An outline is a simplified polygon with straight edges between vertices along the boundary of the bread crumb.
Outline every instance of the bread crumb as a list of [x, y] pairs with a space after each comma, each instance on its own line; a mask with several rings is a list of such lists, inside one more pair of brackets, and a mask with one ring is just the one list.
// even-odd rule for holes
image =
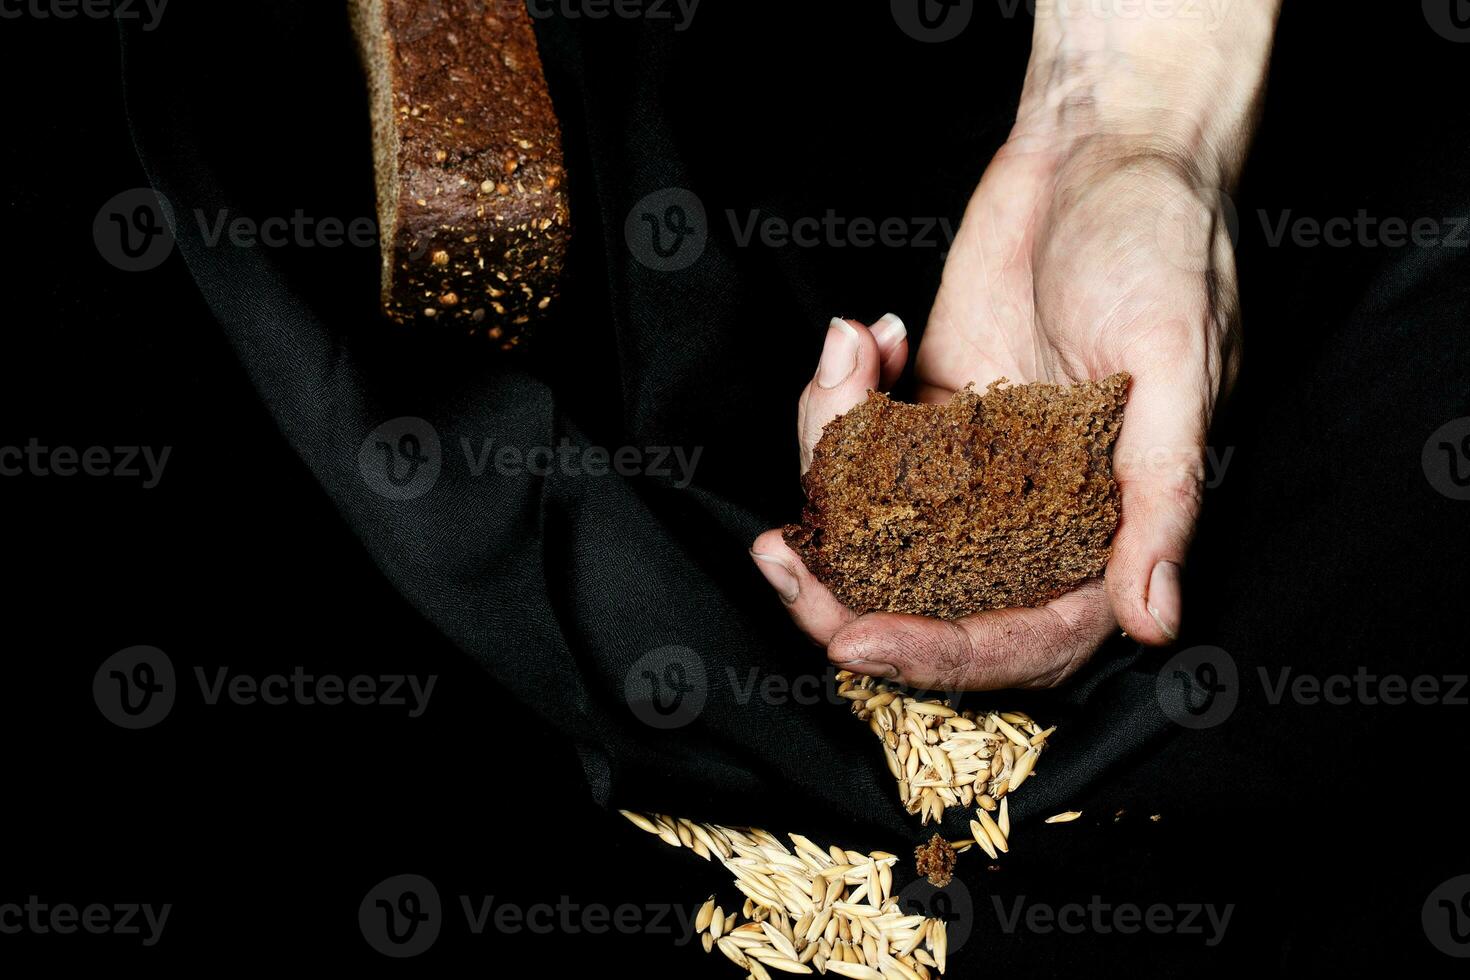
[[919, 875], [926, 877], [930, 884], [938, 888], [946, 887], [953, 879], [953, 872], [957, 859], [957, 854], [953, 847], [940, 834], [935, 833], [927, 844], [919, 845], [915, 850], [916, 870]]
[[1071, 385], [991, 383], [982, 397], [967, 386], [942, 405], [913, 405], [892, 401], [878, 392], [826, 426], [803, 481], [808, 496], [801, 523], [784, 528], [784, 540], [841, 602], [858, 612], [885, 611], [953, 619], [986, 609], [1041, 605], [1104, 572], [1120, 512], [1111, 459], [1130, 379], [1121, 373], [1099, 381]]

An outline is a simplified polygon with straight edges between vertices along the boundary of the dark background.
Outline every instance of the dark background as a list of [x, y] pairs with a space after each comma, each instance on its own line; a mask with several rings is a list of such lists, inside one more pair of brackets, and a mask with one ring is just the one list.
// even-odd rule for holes
[[[125, 274], [102, 261], [90, 233], [99, 206], [118, 191], [145, 185], [124, 112], [116, 27], [107, 21], [0, 21], [11, 138], [4, 143], [6, 293], [0, 445], [171, 446], [160, 486], [113, 478], [3, 477], [9, 621], [3, 722], [6, 764], [0, 901], [174, 903], [161, 943], [147, 950], [129, 936], [0, 935], [0, 963], [326, 964], [376, 970], [641, 968], [656, 976], [734, 969], [656, 934], [469, 935], [456, 897], [489, 895], [522, 907], [566, 895], [581, 906], [699, 902], [723, 882], [715, 871], [634, 831], [593, 802], [572, 747], [400, 597], [289, 441], [177, 255], [151, 273]], [[950, 974], [1006, 969], [1056, 973], [1358, 972], [1391, 963], [1444, 974], [1455, 964], [1427, 943], [1419, 911], [1431, 888], [1470, 869], [1460, 807], [1467, 707], [1270, 706], [1254, 677], [1257, 663], [1331, 672], [1465, 673], [1466, 506], [1434, 491], [1418, 462], [1427, 434], [1470, 411], [1465, 248], [1269, 248], [1256, 214], [1436, 216], [1465, 214], [1470, 135], [1462, 89], [1470, 46], [1437, 35], [1414, 4], [1366, 17], [1289, 5], [1264, 124], [1237, 206], [1249, 360], [1238, 394], [1213, 441], [1237, 449], [1226, 481], [1213, 492], [1191, 574], [1191, 641], [1230, 648], [1245, 668], [1241, 706], [1227, 727], [1172, 739], [1074, 789], [1084, 819], [1066, 828], [1029, 827], [999, 873], [966, 860], [978, 927]], [[800, 213], [954, 214], [1004, 129], [1025, 56], [1028, 23], [994, 16], [951, 45], [921, 45], [896, 32], [885, 6], [773, 12], [707, 0], [687, 35], [649, 24], [571, 25], [612, 78], [627, 68], [606, 53], [646, 45], [672, 64], [663, 86], [626, 86], [662, 108], [702, 179], [740, 200]], [[825, 316], [897, 311], [920, 325], [942, 261], [933, 251], [873, 249], [834, 257], [795, 250], [745, 258], [791, 292], [761, 297], [770, 318], [748, 324], [749, 364], [779, 361], [747, 391], [766, 394], [704, 441], [753, 454], [740, 466], [712, 461], [708, 479], [770, 525], [790, 517], [795, 492], [762, 463], [790, 461], [793, 396], [809, 375]], [[88, 693], [100, 662], [135, 643], [163, 648], [179, 669], [437, 676], [431, 708], [419, 719], [388, 707], [180, 705], [155, 729], [125, 732], [104, 719]], [[176, 84], [207, 61], [282, 108], [281, 145], [241, 142], [240, 155], [290, 165], [314, 125], [350, 135], [360, 105], [309, 103], [299, 77], [341, 66], [336, 10], [260, 15], [240, 4], [230, 13], [249, 42], [194, 49]], [[1010, 899], [1236, 903], [1226, 943], [1206, 950], [1198, 937], [1000, 936], [989, 893]], [[425, 874], [450, 906], [443, 936], [430, 952], [400, 966], [372, 952], [356, 926], [357, 903], [384, 877]], [[776, 830], [813, 828], [850, 846], [904, 848], [913, 840], [875, 835], [800, 790], [745, 798], [746, 816]], [[599, 381], [595, 320], [530, 368], [577, 380], [584, 409], [617, 385], [615, 368]], [[753, 570], [720, 578], [762, 631], [781, 636], [780, 611]], [[345, 276], [299, 278], [312, 301], [361, 293]], [[367, 165], [342, 179], [347, 215], [371, 195]], [[709, 539], [710, 562], [745, 562], [734, 532]], [[597, 234], [579, 260], [584, 292], [599, 292]], [[733, 821], [702, 788], [691, 788], [690, 815]], [[861, 730], [852, 723], [852, 766], [872, 766]], [[372, 255], [347, 255], [333, 269], [371, 268]], [[564, 45], [569, 25], [555, 24], [542, 44]], [[312, 256], [286, 255], [288, 270], [312, 270]], [[567, 109], [568, 141], [577, 149], [577, 108]], [[634, 786], [657, 782], [654, 757]], [[495, 651], [514, 670], [517, 647]]]

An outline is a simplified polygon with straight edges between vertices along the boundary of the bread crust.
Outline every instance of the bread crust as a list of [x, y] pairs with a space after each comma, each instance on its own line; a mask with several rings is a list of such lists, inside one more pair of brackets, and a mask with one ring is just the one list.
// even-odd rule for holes
[[942, 405], [907, 405], [877, 393], [826, 426], [803, 482], [808, 496], [801, 523], [784, 528], [784, 539], [840, 601], [859, 612], [884, 611], [955, 618], [986, 609], [1042, 605], [1104, 571], [1120, 513], [1110, 458], [1123, 418], [1129, 375], [1069, 386], [991, 384], [983, 397], [967, 387]]
[[427, 321], [485, 335], [502, 348], [513, 348], [554, 306], [571, 234], [560, 129], [550, 98], [529, 15], [521, 0], [351, 0], [353, 21], [371, 87], [383, 264], [381, 288], [382, 312], [395, 323]]

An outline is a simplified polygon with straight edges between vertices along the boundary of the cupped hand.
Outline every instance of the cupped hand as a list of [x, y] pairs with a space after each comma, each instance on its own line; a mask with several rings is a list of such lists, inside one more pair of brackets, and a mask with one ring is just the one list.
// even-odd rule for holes
[[[1183, 614], [1181, 573], [1201, 502], [1205, 438], [1217, 400], [1233, 374], [1237, 349], [1235, 272], [1220, 194], [1189, 157], [1141, 140], [1088, 134], [1084, 139], [1017, 132], [988, 166], [959, 229], [915, 363], [921, 401], [942, 401], [969, 382], [982, 389], [992, 380], [1069, 382], [1127, 371], [1134, 377], [1113, 461], [1123, 511], [1106, 574], [1039, 608], [986, 611], [951, 621], [886, 613], [859, 615], [836, 600], [773, 529], [757, 538], [751, 554], [802, 630], [840, 667], [929, 689], [986, 689], [1053, 686], [1072, 675], [1119, 626], [1142, 643], [1164, 645], [1177, 637]], [[896, 379], [908, 354], [903, 324], [890, 315], [871, 326], [839, 319], [830, 326], [816, 375], [800, 397], [798, 422], [803, 472], [825, 424]]]

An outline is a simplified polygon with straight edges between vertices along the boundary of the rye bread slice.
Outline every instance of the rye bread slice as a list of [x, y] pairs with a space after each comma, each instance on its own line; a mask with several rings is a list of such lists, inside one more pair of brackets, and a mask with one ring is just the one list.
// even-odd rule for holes
[[942, 405], [913, 405], [895, 402], [878, 392], [826, 426], [803, 482], [808, 496], [801, 523], [784, 528], [784, 539], [837, 598], [858, 612], [885, 611], [954, 618], [987, 609], [1041, 605], [1104, 571], [1120, 513], [1110, 457], [1122, 420], [1130, 376], [1121, 373], [1102, 380], [1071, 385], [991, 383], [983, 397], [967, 387]]
[[450, 326], [483, 336], [504, 350], [516, 346], [555, 303], [570, 236], [561, 136], [524, 0], [350, 0], [351, 20], [369, 82], [382, 259], [381, 300], [383, 315], [397, 323], [419, 322]]

